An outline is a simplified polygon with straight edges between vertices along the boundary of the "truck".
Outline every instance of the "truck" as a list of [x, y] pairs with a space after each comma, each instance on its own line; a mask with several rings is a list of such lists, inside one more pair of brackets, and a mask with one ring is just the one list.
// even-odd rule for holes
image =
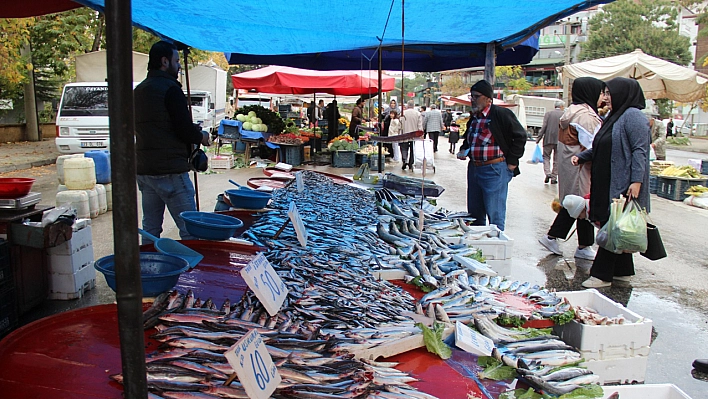
[[[533, 136], [537, 136], [542, 126], [545, 113], [554, 109], [555, 103], [563, 100], [548, 97], [532, 96], [513, 94], [506, 97], [505, 101], [520, 105], [512, 108], [521, 122], [526, 121], [525, 126], [529, 139]], [[523, 109], [519, 106], [523, 104]]]
[[[79, 153], [99, 149], [106, 150], [110, 149], [108, 107], [108, 95], [106, 57], [106, 51], [99, 51], [76, 56], [76, 82], [66, 84], [63, 89], [57, 112], [56, 123], [56, 137], [55, 141], [58, 151], [63, 154]], [[148, 55], [133, 51], [133, 76], [139, 81], [146, 76]]]
[[[189, 85], [193, 122], [201, 125], [202, 129], [210, 133], [215, 132], [226, 115], [226, 101], [227, 73], [217, 66], [203, 65], [199, 65], [189, 69]], [[187, 85], [184, 73], [180, 78], [186, 96], [187, 94]]]

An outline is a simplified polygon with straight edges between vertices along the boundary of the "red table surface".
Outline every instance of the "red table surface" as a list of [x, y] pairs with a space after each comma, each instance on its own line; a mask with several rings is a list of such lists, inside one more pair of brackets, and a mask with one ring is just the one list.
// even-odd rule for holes
[[[122, 387], [108, 377], [121, 371], [120, 346], [118, 332], [117, 309], [115, 304], [88, 307], [50, 316], [17, 329], [0, 342], [0, 398], [6, 399], [49, 398], [61, 399], [108, 398], [122, 398]], [[196, 268], [181, 277], [176, 288], [183, 292], [190, 288], [204, 300], [210, 297], [219, 305], [228, 297], [234, 304], [247, 288], [238, 271], [247, 263], [255, 248], [235, 244], [204, 241], [184, 241], [185, 244], [203, 254], [205, 258]], [[470, 370], [478, 370], [475, 356], [455, 349], [451, 359], [445, 361], [421, 348], [384, 360], [400, 362], [398, 369], [408, 372], [421, 381], [410, 384], [422, 391], [447, 399], [467, 399], [469, 393], [476, 397], [483, 397], [473, 379], [464, 375]], [[155, 351], [158, 343], [148, 337], [154, 330], [145, 333], [146, 354]], [[485, 382], [485, 386], [496, 395], [501, 391], [503, 383]], [[415, 291], [413, 296], [422, 296]]]

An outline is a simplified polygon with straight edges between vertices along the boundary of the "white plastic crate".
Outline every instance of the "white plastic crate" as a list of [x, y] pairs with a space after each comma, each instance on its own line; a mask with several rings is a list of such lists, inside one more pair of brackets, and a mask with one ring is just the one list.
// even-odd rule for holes
[[498, 260], [494, 259], [490, 259], [485, 261], [488, 266], [493, 270], [498, 273], [499, 276], [510, 276], [512, 267], [512, 259], [500, 259]]
[[234, 165], [234, 156], [232, 155], [226, 156], [220, 155], [218, 156], [214, 156], [209, 159], [211, 169], [231, 169]]
[[566, 292], [557, 292], [558, 296], [565, 297], [573, 306], [583, 306], [592, 308], [604, 316], [613, 317], [621, 315], [625, 318], [626, 323], [617, 325], [588, 325], [579, 323], [574, 320], [564, 325], [554, 327], [554, 333], [559, 336], [566, 343], [582, 351], [614, 353], [621, 350], [629, 350], [640, 351], [650, 346], [651, 339], [652, 321], [633, 312], [622, 305], [611, 300], [594, 289], [589, 290]]
[[69, 274], [73, 274], [85, 267], [93, 265], [94, 259], [93, 246], [89, 244], [88, 246], [84, 247], [80, 250], [69, 255], [60, 254], [48, 255], [48, 264], [50, 273]]
[[49, 299], [62, 300], [67, 300], [81, 298], [85, 292], [95, 288], [96, 272], [92, 262], [75, 273], [71, 274], [57, 273], [50, 273], [49, 278]]
[[51, 247], [47, 249], [47, 254], [51, 256], [54, 255], [71, 255], [87, 247], [92, 246], [92, 230], [90, 225], [85, 225], [82, 229], [73, 231], [71, 240], [65, 242], [55, 247]]
[[580, 350], [581, 356], [586, 360], [605, 360], [627, 358], [637, 356], [649, 356], [650, 352], [650, 347], [648, 346], [637, 348], [632, 348], [625, 345], [619, 346], [604, 346], [600, 351], [592, 351]]
[[474, 248], [481, 249], [484, 257], [488, 260], [500, 260], [511, 259], [514, 239], [512, 239], [502, 231], [500, 231], [496, 225], [491, 225], [487, 226], [468, 226], [472, 231], [482, 233], [480, 232], [492, 231], [495, 238], [485, 238], [476, 240], [468, 238], [462, 238], [460, 243], [463, 243]]
[[[587, 361], [580, 364], [581, 367], [585, 367], [600, 378], [598, 382], [602, 385], [611, 384], [620, 384], [643, 383], [645, 380], [646, 370], [648, 362], [648, 357], [644, 356], [636, 356], [627, 358]], [[655, 396], [646, 396], [642, 398], [655, 398]], [[626, 397], [620, 396], [621, 399]]]
[[619, 398], [624, 399], [692, 399], [690, 397], [674, 384], [647, 384], [645, 385], [609, 386], [603, 387], [604, 394], [603, 399], [607, 399], [615, 392], [619, 393]]

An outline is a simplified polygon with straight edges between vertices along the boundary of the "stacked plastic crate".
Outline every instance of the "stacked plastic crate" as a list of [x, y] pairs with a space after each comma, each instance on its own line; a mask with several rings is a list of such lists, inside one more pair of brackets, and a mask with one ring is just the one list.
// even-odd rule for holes
[[622, 305], [611, 300], [594, 289], [583, 291], [561, 292], [557, 295], [566, 298], [572, 306], [580, 306], [595, 309], [601, 316], [612, 318], [620, 316], [624, 317], [624, 324], [594, 325], [584, 324], [574, 320], [561, 326], [554, 327], [554, 333], [561, 337], [563, 341], [579, 350], [586, 361], [580, 365], [587, 368], [600, 377], [600, 383], [604, 385], [615, 383], [623, 384], [628, 383], [644, 383], [650, 349], [652, 325], [652, 321], [633, 312]]
[[47, 253], [49, 269], [49, 299], [69, 300], [82, 297], [85, 292], [94, 288], [96, 279], [96, 272], [93, 266], [94, 258], [90, 220], [82, 219], [75, 222], [72, 239], [56, 247], [48, 248]]

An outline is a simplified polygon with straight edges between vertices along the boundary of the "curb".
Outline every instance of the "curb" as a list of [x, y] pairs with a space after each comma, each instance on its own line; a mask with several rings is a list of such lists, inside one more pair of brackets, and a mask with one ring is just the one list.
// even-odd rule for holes
[[47, 159], [42, 159], [29, 162], [25, 162], [23, 163], [4, 166], [0, 166], [0, 173], [14, 172], [14, 171], [30, 169], [34, 167], [38, 167], [56, 164], [56, 158], [49, 158]]
[[666, 145], [666, 148], [676, 150], [686, 151], [688, 152], [701, 153], [708, 154], [708, 149], [703, 149], [687, 146]]

